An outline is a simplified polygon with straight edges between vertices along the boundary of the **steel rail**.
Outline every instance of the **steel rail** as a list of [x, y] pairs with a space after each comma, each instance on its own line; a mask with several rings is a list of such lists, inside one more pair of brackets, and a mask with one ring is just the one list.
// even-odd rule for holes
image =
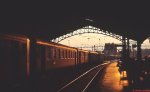
[[105, 65], [110, 64], [108, 63], [105, 63], [98, 65], [92, 68], [81, 75], [70, 82], [68, 83], [57, 91], [58, 92], [60, 92], [64, 89], [68, 87], [75, 82], [90, 72], [95, 69], [102, 66], [103, 67], [99, 69], [99, 70], [92, 79], [91, 81], [90, 79], [90, 81], [83, 90], [82, 92], [86, 92], [85, 91], [88, 87], [90, 84], [98, 74], [102, 69], [104, 66]]

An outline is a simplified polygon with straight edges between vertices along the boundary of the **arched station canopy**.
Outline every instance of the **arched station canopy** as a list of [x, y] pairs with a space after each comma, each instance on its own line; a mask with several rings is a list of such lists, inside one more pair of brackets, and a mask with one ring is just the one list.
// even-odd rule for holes
[[53, 39], [50, 41], [58, 43], [63, 40], [73, 36], [87, 33], [101, 34], [108, 36], [109, 36], [116, 39], [120, 41], [122, 41], [122, 36], [117, 35], [112, 33], [105, 30], [102, 30], [98, 28], [91, 26], [88, 26], [84, 27], [75, 31], [69, 33], [65, 35], [59, 37], [55, 39]]
[[149, 11], [150, 7], [148, 2], [137, 2], [139, 1], [133, 2], [134, 1], [126, 2], [113, 1], [105, 2], [106, 1], [100, 2], [96, 2], [92, 1], [90, 2], [86, 1], [74, 2], [70, 0], [71, 1], [67, 1], [61, 0], [63, 1], [55, 2], [37, 2], [39, 1], [33, 2], [9, 2], [3, 3], [2, 8], [3, 6], [1, 13], [1, 28], [0, 26], [1, 33], [6, 33], [21, 34], [29, 36], [33, 36], [39, 38], [47, 40], [53, 39], [66, 34], [74, 31], [80, 28], [91, 25], [92, 26], [99, 28], [103, 30], [106, 30], [118, 35], [124, 36], [131, 39], [136, 40], [140, 40], [142, 41], [149, 37], [150, 37], [150, 15]]

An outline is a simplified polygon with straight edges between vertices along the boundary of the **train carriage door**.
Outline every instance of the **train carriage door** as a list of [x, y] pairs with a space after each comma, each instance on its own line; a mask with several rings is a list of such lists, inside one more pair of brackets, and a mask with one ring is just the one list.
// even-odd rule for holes
[[[9, 47], [11, 47], [10, 42], [7, 41], [0, 38], [0, 61], [1, 59], [0, 66], [0, 74], [1, 72], [0, 81], [1, 81], [0, 84], [6, 83], [4, 82], [8, 80], [9, 80], [10, 75], [9, 72], [9, 68], [10, 58], [11, 54], [10, 56], [11, 53], [10, 52], [11, 48]], [[8, 44], [10, 45], [7, 45]]]
[[81, 64], [81, 51], [79, 51], [78, 56], [78, 63]]
[[[42, 46], [41, 49], [41, 56], [40, 54], [41, 58], [41, 72], [44, 73], [46, 72], [46, 50], [44, 46]], [[48, 57], [50, 57], [50, 53], [49, 52]]]
[[91, 53], [89, 51], [88, 59], [90, 63], [91, 61]]
[[11, 54], [10, 59], [10, 64], [9, 62], [10, 68], [10, 79], [13, 81], [18, 82], [22, 80], [26, 79], [26, 59], [27, 61], [26, 56], [27, 58], [26, 51], [26, 45], [23, 43], [15, 41], [13, 41], [12, 40], [11, 45], [10, 54], [11, 52], [10, 56]]
[[55, 46], [54, 48], [54, 59], [53, 64], [57, 64], [56, 63], [58, 60], [58, 50]]
[[58, 49], [58, 58], [59, 62], [61, 58], [61, 51], [62, 50]]
[[36, 51], [37, 59], [36, 57], [37, 64], [37, 68], [38, 72], [41, 72], [42, 70], [42, 63], [45, 57], [45, 55], [43, 59], [44, 52], [43, 54], [43, 51], [42, 46], [40, 45], [38, 46], [37, 47]]
[[55, 61], [54, 60], [55, 64], [58, 60], [58, 48], [55, 47], [55, 53], [54, 55]]
[[10, 61], [11, 64], [10, 65], [11, 69], [10, 67], [11, 71], [10, 69], [11, 73], [10, 71], [11, 75], [11, 78], [15, 80], [16, 81], [20, 79], [20, 75], [19, 77], [20, 73], [20, 69], [21, 59], [21, 53], [20, 48], [21, 50], [20, 45], [20, 44], [14, 41], [15, 42], [10, 43], [12, 44], [11, 48], [12, 46], [11, 51], [11, 63]]
[[56, 59], [55, 52], [56, 54], [55, 49], [54, 47], [51, 48], [52, 56], [51, 58], [52, 62], [51, 60], [52, 64], [55, 64], [55, 57]]
[[85, 55], [87, 54], [84, 52], [83, 54], [84, 62], [86, 62]]
[[66, 60], [68, 58], [67, 54], [68, 54], [66, 49]]
[[72, 56], [74, 59], [75, 65], [77, 65], [76, 56], [76, 52], [73, 52], [72, 55], [74, 56]]
[[[52, 51], [53, 51], [53, 48], [48, 46], [44, 46], [43, 49], [44, 50], [43, 53], [44, 53], [44, 51], [45, 51], [45, 55], [43, 54], [44, 57], [45, 58], [45, 68], [46, 70], [49, 69], [49, 65], [51, 65], [53, 61], [53, 52]], [[44, 50], [45, 47], [45, 50]], [[44, 67], [43, 68], [44, 68]]]
[[78, 49], [75, 53], [74, 51], [74, 56], [76, 64], [77, 66], [78, 62]]
[[21, 75], [19, 75], [22, 81], [23, 78], [23, 80], [27, 78], [28, 77], [27, 74], [27, 47], [25, 43], [20, 43], [19, 49], [21, 50], [19, 50], [20, 56], [21, 57], [19, 63], [20, 61], [20, 66], [19, 64], [20, 68], [19, 66], [20, 72], [19, 70], [20, 74]]

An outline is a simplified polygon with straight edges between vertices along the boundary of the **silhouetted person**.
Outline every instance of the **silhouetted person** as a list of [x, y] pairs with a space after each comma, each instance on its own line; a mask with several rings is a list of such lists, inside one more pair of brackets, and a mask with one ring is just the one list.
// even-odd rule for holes
[[129, 60], [130, 61], [126, 62], [126, 66], [127, 76], [129, 83], [132, 84], [134, 79], [135, 79], [135, 60], [133, 58], [129, 58]]

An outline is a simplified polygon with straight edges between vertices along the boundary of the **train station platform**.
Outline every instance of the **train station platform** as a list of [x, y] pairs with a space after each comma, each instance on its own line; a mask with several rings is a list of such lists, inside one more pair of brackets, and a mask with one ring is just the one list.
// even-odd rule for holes
[[130, 92], [131, 88], [130, 90], [128, 79], [127, 81], [127, 75], [125, 71], [124, 71], [121, 73], [118, 71], [117, 62], [116, 62], [109, 64], [104, 71], [102, 77], [98, 82], [98, 87], [97, 91], [94, 92]]
[[150, 88], [149, 86], [150, 84], [148, 80], [143, 81], [145, 80], [143, 80], [139, 82], [140, 81], [136, 82], [131, 82], [130, 80], [130, 83], [127, 77], [128, 77], [128, 76], [126, 71], [122, 71], [121, 74], [118, 70], [119, 67], [117, 67], [117, 62], [116, 62], [109, 64], [104, 70], [104, 71], [101, 77], [101, 78], [98, 79], [98, 83], [95, 83], [97, 84], [93, 87], [96, 87], [91, 91], [94, 92], [150, 92]]

